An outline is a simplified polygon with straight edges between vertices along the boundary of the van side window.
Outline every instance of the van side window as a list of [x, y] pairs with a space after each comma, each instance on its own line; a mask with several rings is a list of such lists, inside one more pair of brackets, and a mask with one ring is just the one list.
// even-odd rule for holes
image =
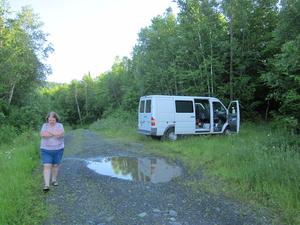
[[179, 113], [192, 113], [194, 112], [193, 107], [193, 102], [191, 101], [175, 101], [176, 108], [176, 112]]
[[151, 100], [147, 100], [146, 103], [146, 113], [151, 113]]
[[144, 109], [145, 101], [144, 100], [140, 102], [140, 107], [139, 111], [140, 113], [144, 113]]

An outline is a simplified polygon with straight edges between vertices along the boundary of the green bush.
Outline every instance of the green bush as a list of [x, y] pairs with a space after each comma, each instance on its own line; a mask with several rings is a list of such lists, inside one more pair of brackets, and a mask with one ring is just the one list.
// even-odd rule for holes
[[23, 107], [19, 108], [15, 107], [12, 107], [11, 111], [7, 117], [6, 125], [7, 124], [8, 124], [19, 129], [21, 132], [26, 131], [30, 128], [36, 129], [40, 127], [42, 122], [43, 122], [46, 115], [42, 115], [29, 107]]
[[1, 125], [3, 126], [0, 126], [0, 145], [5, 144], [3, 143], [8, 143], [13, 142], [16, 137], [17, 137], [18, 133], [18, 129], [12, 126], [5, 125]]

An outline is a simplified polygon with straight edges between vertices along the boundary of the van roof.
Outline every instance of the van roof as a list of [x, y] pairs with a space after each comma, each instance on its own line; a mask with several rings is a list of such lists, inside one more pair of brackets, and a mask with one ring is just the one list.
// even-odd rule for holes
[[144, 98], [169, 98], [184, 99], [190, 98], [205, 99], [220, 100], [214, 97], [200, 96], [187, 96], [171, 95], [145, 95], [147, 96], [142, 96], [141, 99]]

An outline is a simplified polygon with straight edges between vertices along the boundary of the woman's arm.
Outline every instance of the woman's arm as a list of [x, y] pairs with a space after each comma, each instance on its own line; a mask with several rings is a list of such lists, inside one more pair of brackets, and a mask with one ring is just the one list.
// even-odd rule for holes
[[57, 130], [53, 131], [49, 131], [52, 135], [57, 137], [60, 138], [64, 137], [64, 131], [60, 130]]
[[42, 131], [40, 132], [40, 136], [43, 138], [49, 138], [53, 136], [57, 136], [55, 137], [60, 138], [64, 137], [64, 132], [61, 130], [56, 130], [54, 131]]
[[48, 138], [54, 136], [51, 132], [47, 131], [41, 131], [40, 133], [40, 137], [44, 138]]
[[41, 130], [40, 135], [43, 138], [49, 138], [54, 136], [58, 138], [63, 138], [64, 136], [64, 130], [62, 124], [58, 124], [57, 130], [48, 130], [48, 126], [50, 125], [44, 124], [42, 128], [42, 132]]

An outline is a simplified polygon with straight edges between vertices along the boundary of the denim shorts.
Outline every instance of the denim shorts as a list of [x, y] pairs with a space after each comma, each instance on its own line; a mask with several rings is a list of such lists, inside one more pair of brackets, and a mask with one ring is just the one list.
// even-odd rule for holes
[[60, 164], [63, 156], [64, 150], [65, 149], [55, 150], [49, 150], [41, 149], [41, 153], [42, 159], [43, 164]]

